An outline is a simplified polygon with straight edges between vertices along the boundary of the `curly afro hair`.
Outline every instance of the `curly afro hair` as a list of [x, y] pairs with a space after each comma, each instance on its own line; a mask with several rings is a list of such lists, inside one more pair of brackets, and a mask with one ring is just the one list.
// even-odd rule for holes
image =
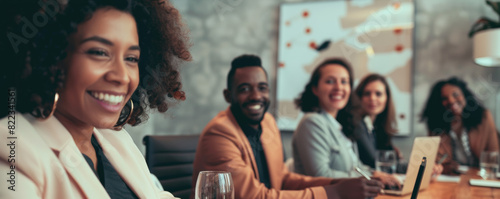
[[458, 87], [462, 92], [466, 101], [466, 103], [461, 115], [462, 119], [463, 125], [468, 131], [480, 125], [484, 118], [485, 108], [468, 87], [466, 82], [456, 77], [452, 77], [446, 80], [441, 80], [434, 84], [430, 92], [429, 97], [422, 112], [420, 121], [426, 123], [429, 133], [431, 136], [435, 135], [448, 134], [451, 129], [452, 112], [442, 105], [443, 100], [441, 96], [442, 88], [446, 85], [452, 85]]
[[[7, 19], [2, 22], [0, 31], [8, 36], [0, 39], [0, 52], [8, 62], [8, 66], [0, 77], [1, 97], [5, 96], [8, 88], [16, 88], [16, 110], [22, 113], [29, 113], [38, 118], [42, 118], [48, 115], [52, 110], [55, 93], [64, 86], [65, 72], [59, 63], [65, 59], [69, 36], [76, 31], [77, 25], [89, 20], [97, 9], [104, 8], [113, 8], [131, 14], [136, 21], [141, 51], [141, 58], [139, 64], [140, 84], [131, 97], [134, 104], [134, 110], [128, 123], [135, 126], [147, 119], [146, 109], [156, 109], [160, 112], [165, 112], [169, 108], [166, 98], [172, 98], [177, 100], [186, 98], [181, 90], [181, 84], [177, 67], [181, 62], [190, 60], [188, 32], [185, 28], [178, 11], [167, 1], [142, 0], [70, 0], [65, 3], [61, 3], [53, 0], [26, 1], [9, 1], [5, 7], [10, 9], [4, 10], [2, 19]], [[6, 109], [1, 109], [0, 118], [7, 115]], [[122, 112], [119, 121], [128, 115]]]

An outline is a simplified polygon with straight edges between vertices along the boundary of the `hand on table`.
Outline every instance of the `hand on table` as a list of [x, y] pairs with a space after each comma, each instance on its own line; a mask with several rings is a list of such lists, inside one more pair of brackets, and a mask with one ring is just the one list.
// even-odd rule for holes
[[384, 185], [380, 181], [376, 180], [368, 180], [362, 177], [359, 178], [341, 179], [336, 184], [324, 186], [326, 191], [329, 199], [346, 198], [354, 198], [352, 199], [361, 198], [376, 197]]
[[377, 171], [376, 170], [373, 174], [373, 177], [380, 180], [384, 185], [388, 185], [388, 186], [401, 188], [401, 183], [399, 179], [394, 175], [383, 172]]
[[432, 179], [431, 177], [431, 182], [434, 182], [437, 178], [443, 171], [443, 165], [441, 164], [435, 164], [433, 168]]

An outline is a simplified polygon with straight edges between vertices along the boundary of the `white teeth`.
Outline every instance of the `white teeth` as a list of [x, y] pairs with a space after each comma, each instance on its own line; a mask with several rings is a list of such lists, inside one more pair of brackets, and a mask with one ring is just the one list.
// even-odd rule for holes
[[124, 97], [124, 95], [114, 95], [106, 93], [102, 93], [92, 92], [91, 95], [95, 98], [101, 101], [107, 102], [108, 103], [112, 105], [114, 105], [118, 104], [123, 101]]
[[252, 105], [254, 106], [249, 106], [249, 109], [255, 110], [259, 110], [261, 107], [261, 105]]
[[340, 95], [334, 95], [330, 97], [334, 100], [338, 100], [342, 99], [342, 96]]

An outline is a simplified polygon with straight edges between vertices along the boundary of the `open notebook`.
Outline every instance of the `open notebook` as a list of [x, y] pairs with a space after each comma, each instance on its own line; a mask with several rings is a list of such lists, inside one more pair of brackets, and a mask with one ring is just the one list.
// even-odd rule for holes
[[405, 175], [403, 184], [402, 189], [398, 190], [390, 190], [388, 189], [384, 190], [386, 194], [399, 195], [405, 195], [411, 193], [415, 184], [417, 177], [418, 171], [423, 157], [427, 157], [427, 161], [423, 177], [420, 186], [420, 190], [426, 189], [429, 185], [435, 162], [440, 140], [440, 136], [434, 136], [430, 137], [419, 137], [415, 138], [410, 157], [407, 170]]

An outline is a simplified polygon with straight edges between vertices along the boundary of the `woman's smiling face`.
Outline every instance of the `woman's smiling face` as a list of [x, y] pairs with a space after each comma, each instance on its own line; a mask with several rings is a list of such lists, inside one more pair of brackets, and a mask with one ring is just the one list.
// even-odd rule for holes
[[381, 113], [385, 110], [388, 98], [387, 93], [387, 89], [382, 81], [378, 80], [370, 82], [366, 85], [363, 91], [361, 99], [362, 105], [363, 110], [369, 115], [374, 117]]
[[139, 84], [139, 70], [138, 63], [140, 55], [139, 40], [135, 20], [131, 14], [111, 8], [102, 8], [95, 11], [90, 19], [77, 26], [77, 32], [71, 35], [69, 41], [68, 55], [62, 64], [66, 71], [66, 79], [63, 89], [59, 92], [60, 96], [55, 113], [57, 118], [71, 121], [79, 125], [103, 128], [110, 128], [115, 125], [122, 109]]
[[318, 98], [321, 108], [333, 115], [336, 115], [338, 111], [344, 108], [347, 104], [351, 93], [350, 80], [349, 72], [347, 70], [344, 66], [337, 64], [330, 64], [321, 68], [320, 71], [321, 75], [317, 86], [313, 88], [313, 92]]
[[461, 116], [463, 110], [466, 105], [466, 101], [463, 93], [460, 87], [450, 84], [446, 84], [442, 87], [441, 92], [441, 94], [442, 104], [444, 108], [452, 112], [453, 114], [457, 116]]

